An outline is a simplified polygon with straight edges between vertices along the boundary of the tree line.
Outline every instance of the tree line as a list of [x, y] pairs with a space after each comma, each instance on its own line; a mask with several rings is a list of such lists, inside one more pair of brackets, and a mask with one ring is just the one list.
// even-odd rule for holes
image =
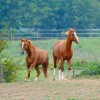
[[0, 0], [0, 28], [2, 28], [8, 23], [10, 28], [23, 28], [21, 27], [28, 28], [33, 28], [38, 29], [36, 28], [43, 29], [61, 29], [74, 28], [74, 27], [79, 29], [94, 28], [100, 28], [100, 0]]

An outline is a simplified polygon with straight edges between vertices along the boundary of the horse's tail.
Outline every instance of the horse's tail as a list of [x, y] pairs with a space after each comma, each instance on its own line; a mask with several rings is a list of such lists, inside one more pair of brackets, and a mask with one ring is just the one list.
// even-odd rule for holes
[[49, 62], [49, 58], [47, 54], [47, 58], [44, 64], [43, 65], [43, 70], [45, 78], [47, 78], [48, 75], [47, 70], [48, 72]]
[[47, 56], [46, 65], [46, 78], [48, 75], [48, 73], [47, 73], [49, 65], [49, 56]]

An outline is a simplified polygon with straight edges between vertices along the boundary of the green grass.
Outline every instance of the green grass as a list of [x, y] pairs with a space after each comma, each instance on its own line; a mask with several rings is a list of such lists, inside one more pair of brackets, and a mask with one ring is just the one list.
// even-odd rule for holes
[[[72, 66], [79, 68], [77, 69], [82, 69], [80, 68], [81, 64], [82, 63], [89, 62], [89, 63], [97, 61], [100, 62], [100, 38], [79, 38], [80, 42], [81, 43], [77, 45], [76, 43], [73, 43], [73, 47], [74, 53], [72, 60]], [[20, 68], [21, 68], [23, 69], [19, 71], [18, 74], [20, 74], [19, 76], [19, 80], [22, 80], [25, 76], [27, 72], [26, 68], [26, 64], [25, 60], [26, 54], [22, 55], [21, 54], [21, 49], [20, 42], [21, 44], [20, 40], [16, 40], [18, 41], [12, 41], [11, 44], [10, 42], [8, 46], [2, 53], [4, 57], [4, 59], [8, 59], [12, 58], [15, 63], [17, 63]], [[47, 51], [49, 55], [50, 60], [50, 64], [49, 65], [50, 69], [53, 69], [53, 61], [52, 52], [54, 44], [59, 40], [55, 39], [49, 39], [51, 40], [46, 40], [32, 41], [33, 45], [37, 46], [38, 48], [47, 50]], [[33, 71], [31, 76], [33, 77], [30, 79], [34, 78], [36, 73], [34, 72], [36, 71]], [[43, 78], [43, 73], [40, 77], [40, 80], [42, 76]], [[67, 66], [66, 64], [65, 62], [65, 66]]]
[[74, 56], [75, 54], [74, 59], [80, 60], [78, 59], [88, 61], [93, 61], [98, 60], [98, 62], [100, 58], [99, 54], [100, 56], [99, 48], [100, 50], [100, 45], [99, 47], [100, 41], [99, 40], [100, 38], [81, 38], [80, 40], [80, 44], [78, 46], [74, 45], [74, 49], [75, 51]]
[[[74, 49], [73, 61], [77, 61], [81, 60], [92, 61], [98, 60], [99, 62], [100, 56], [100, 38], [79, 38], [80, 40], [80, 44], [77, 45], [76, 43], [73, 43], [73, 51]], [[16, 62], [16, 60], [20, 60], [21, 58], [25, 58], [26, 55], [24, 53], [24, 56], [21, 56], [21, 53], [20, 40], [18, 41], [12, 41], [9, 45], [4, 51], [3, 53], [5, 57], [10, 57], [14, 59]], [[50, 39], [52, 40], [46, 40], [32, 41], [33, 45], [37, 46], [38, 48], [47, 50], [49, 54], [50, 59], [50, 63], [52, 63], [52, 51], [54, 44], [59, 40], [55, 39]]]
[[[17, 76], [17, 81], [20, 82], [22, 81], [22, 83], [25, 78], [27, 74], [27, 69], [26, 68], [22, 68], [22, 69], [18, 71]], [[30, 80], [33, 81], [36, 76], [36, 71], [33, 69], [32, 69], [30, 77]], [[38, 79], [38, 81], [42, 81], [44, 78], [45, 80], [44, 75], [41, 67], [40, 70], [41, 73]], [[51, 72], [49, 72], [49, 76], [51, 76]]]

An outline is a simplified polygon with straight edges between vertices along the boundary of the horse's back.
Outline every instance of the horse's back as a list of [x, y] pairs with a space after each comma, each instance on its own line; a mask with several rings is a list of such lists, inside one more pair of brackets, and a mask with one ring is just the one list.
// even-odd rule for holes
[[41, 55], [48, 56], [48, 54], [46, 50], [42, 49], [38, 49], [38, 53]]
[[42, 49], [38, 49], [38, 62], [43, 63], [47, 61], [49, 59], [47, 51]]

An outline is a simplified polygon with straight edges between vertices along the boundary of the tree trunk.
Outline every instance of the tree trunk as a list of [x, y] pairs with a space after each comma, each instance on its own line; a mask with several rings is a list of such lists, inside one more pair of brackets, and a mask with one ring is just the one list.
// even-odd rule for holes
[[3, 69], [3, 66], [0, 62], [0, 83], [1, 83], [5, 82]]

